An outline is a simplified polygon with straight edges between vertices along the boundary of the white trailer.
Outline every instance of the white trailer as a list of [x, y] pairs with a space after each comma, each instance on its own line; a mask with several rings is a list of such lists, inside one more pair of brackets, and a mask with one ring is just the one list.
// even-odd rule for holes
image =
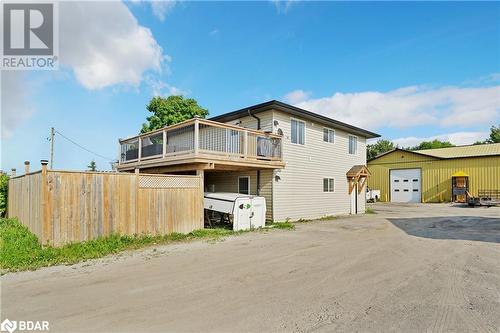
[[266, 207], [265, 197], [241, 194], [237, 193], [213, 192], [205, 192], [204, 197], [204, 208], [210, 210], [225, 214], [229, 214], [232, 215], [233, 225], [233, 230], [245, 230], [253, 228], [265, 227]]

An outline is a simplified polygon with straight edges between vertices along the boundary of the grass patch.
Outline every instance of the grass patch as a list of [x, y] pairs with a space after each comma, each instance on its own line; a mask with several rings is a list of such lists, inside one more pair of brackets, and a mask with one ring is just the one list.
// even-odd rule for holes
[[[208, 229], [196, 230], [187, 234], [174, 233], [161, 236], [139, 235], [131, 236], [115, 234], [89, 241], [69, 244], [61, 247], [41, 246], [37, 237], [15, 219], [0, 219], [0, 268], [2, 272], [11, 271], [34, 270], [41, 267], [63, 264], [73, 264], [90, 259], [99, 258], [126, 250], [136, 249], [148, 246], [196, 240], [218, 241], [228, 236], [239, 235], [249, 231], [236, 231], [225, 229]], [[292, 223], [276, 223], [271, 227], [281, 229], [295, 229]], [[271, 229], [267, 227], [263, 229]]]
[[273, 223], [266, 225], [270, 228], [283, 229], [289, 230], [293, 230], [295, 229], [295, 225], [293, 223], [289, 222], [275, 222], [277, 223]]
[[377, 214], [376, 211], [371, 208], [366, 208], [365, 211], [366, 214]]
[[319, 220], [317, 221], [333, 220], [338, 219], [338, 216], [334, 215], [327, 215], [322, 217], [316, 220]]

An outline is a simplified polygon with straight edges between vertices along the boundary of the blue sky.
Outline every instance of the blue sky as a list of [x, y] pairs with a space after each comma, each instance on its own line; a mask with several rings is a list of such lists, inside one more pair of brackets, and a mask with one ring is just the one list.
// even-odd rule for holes
[[[87, 148], [111, 159], [118, 157], [117, 138], [136, 134], [148, 113], [144, 107], [153, 95], [183, 94], [196, 99], [214, 115], [273, 99], [281, 100], [380, 133], [383, 137], [404, 145], [414, 144], [423, 139], [438, 137], [459, 144], [471, 143], [486, 136], [490, 126], [500, 123], [500, 3], [442, 2], [437, 3], [379, 2], [370, 3], [350, 2], [130, 2], [116, 2], [60, 3], [60, 70], [56, 72], [2, 72], [2, 169], [21, 168], [24, 160], [30, 160], [38, 166], [38, 160], [49, 156], [48, 132], [51, 126]], [[84, 151], [56, 136], [55, 169], [83, 169], [94, 158], [100, 169], [109, 169], [108, 161]]]

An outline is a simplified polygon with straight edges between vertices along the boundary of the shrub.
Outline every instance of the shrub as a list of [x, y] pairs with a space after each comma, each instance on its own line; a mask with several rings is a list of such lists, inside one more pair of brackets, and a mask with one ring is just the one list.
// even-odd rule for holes
[[4, 173], [0, 173], [0, 217], [4, 217], [6, 213], [7, 208], [7, 204], [8, 186], [9, 177], [8, 175]]

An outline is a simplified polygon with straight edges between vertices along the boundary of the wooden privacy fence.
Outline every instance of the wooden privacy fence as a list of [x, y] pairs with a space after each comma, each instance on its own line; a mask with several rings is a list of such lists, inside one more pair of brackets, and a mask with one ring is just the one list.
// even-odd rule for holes
[[72, 242], [80, 242], [115, 233], [130, 235], [137, 234], [168, 234], [173, 232], [186, 233], [203, 228], [203, 200], [202, 181], [200, 176], [93, 172], [76, 172], [47, 170], [46, 165], [42, 165], [41, 171], [11, 178], [9, 182], [8, 207], [8, 217], [15, 217], [37, 235], [42, 242], [57, 246]]

